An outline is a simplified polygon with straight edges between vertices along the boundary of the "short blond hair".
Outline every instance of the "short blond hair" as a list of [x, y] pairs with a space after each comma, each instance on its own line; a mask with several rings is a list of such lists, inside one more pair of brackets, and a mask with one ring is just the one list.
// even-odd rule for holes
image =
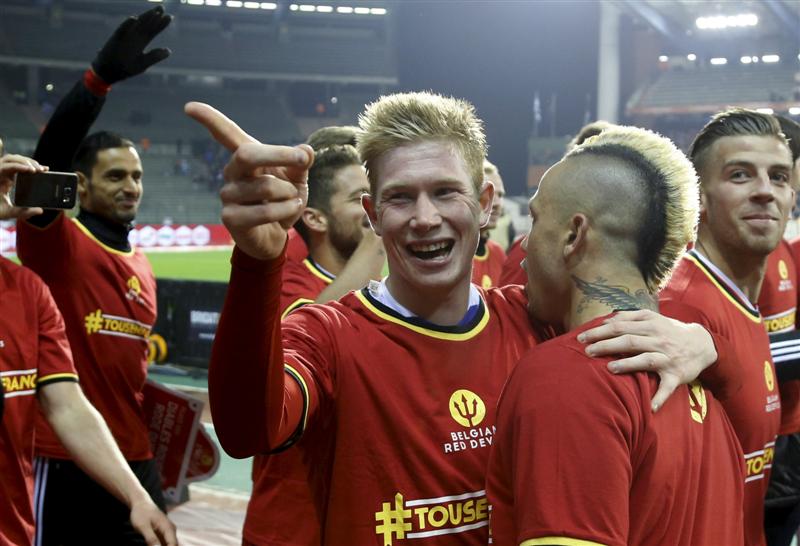
[[370, 104], [359, 117], [360, 132], [358, 136], [357, 148], [366, 167], [372, 193], [375, 194], [377, 178], [376, 162], [385, 153], [399, 146], [426, 141], [437, 140], [451, 143], [460, 152], [478, 193], [484, 181], [483, 165], [486, 154], [486, 142], [482, 122], [477, 116], [473, 105], [465, 100], [442, 96], [431, 92], [416, 92], [387, 95]]
[[651, 293], [655, 294], [666, 285], [673, 270], [688, 244], [696, 238], [699, 215], [699, 192], [696, 172], [690, 160], [667, 138], [648, 130], [634, 127], [614, 126], [604, 130], [599, 134], [590, 138], [567, 154], [566, 158], [583, 156], [608, 157], [622, 161], [635, 172], [644, 187], [643, 219], [636, 235], [637, 265]]
[[483, 169], [484, 175], [500, 174], [498, 169], [497, 166], [492, 163], [487, 159], [484, 160]]

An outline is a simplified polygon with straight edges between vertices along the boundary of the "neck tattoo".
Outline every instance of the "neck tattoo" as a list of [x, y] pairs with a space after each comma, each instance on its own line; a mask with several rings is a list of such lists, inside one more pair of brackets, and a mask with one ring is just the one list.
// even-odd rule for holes
[[619, 285], [611, 285], [607, 279], [599, 277], [593, 282], [583, 280], [573, 275], [572, 280], [583, 295], [579, 303], [577, 311], [582, 313], [592, 301], [597, 301], [615, 310], [640, 309], [647, 309], [656, 310], [655, 301], [649, 292], [644, 289], [638, 289], [633, 295], [628, 287]]

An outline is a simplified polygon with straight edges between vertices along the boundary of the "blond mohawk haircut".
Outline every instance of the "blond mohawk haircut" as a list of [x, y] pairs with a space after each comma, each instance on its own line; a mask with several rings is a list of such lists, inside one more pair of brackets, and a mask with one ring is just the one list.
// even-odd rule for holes
[[639, 174], [647, 202], [640, 204], [644, 207], [641, 228], [636, 235], [637, 265], [651, 293], [655, 294], [666, 285], [673, 270], [688, 244], [695, 239], [699, 215], [699, 192], [697, 175], [691, 162], [669, 139], [646, 129], [624, 126], [614, 126], [604, 130], [598, 135], [591, 137], [566, 155], [570, 157], [584, 155], [613, 157], [626, 163]]
[[383, 96], [369, 105], [359, 117], [360, 132], [358, 136], [357, 148], [367, 170], [372, 193], [375, 193], [377, 176], [376, 162], [384, 153], [400, 146], [426, 141], [438, 140], [452, 143], [460, 153], [465, 162], [477, 192], [484, 182], [483, 164], [486, 153], [486, 141], [483, 130], [483, 123], [477, 116], [473, 105], [466, 101], [427, 92], [401, 93]]

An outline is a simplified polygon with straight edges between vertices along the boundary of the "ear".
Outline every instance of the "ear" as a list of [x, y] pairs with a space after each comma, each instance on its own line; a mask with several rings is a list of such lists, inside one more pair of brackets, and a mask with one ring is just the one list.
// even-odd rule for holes
[[323, 233], [327, 232], [327, 217], [321, 210], [311, 207], [306, 207], [301, 214], [301, 219], [308, 229], [313, 232], [319, 233]]
[[494, 185], [487, 180], [484, 180], [478, 196], [481, 210], [480, 215], [480, 227], [483, 228], [488, 224], [491, 212], [494, 196]]
[[77, 191], [78, 197], [81, 204], [86, 204], [86, 199], [84, 198], [88, 195], [89, 189], [89, 181], [87, 177], [81, 172], [77, 171], [74, 173], [78, 176], [78, 180]]
[[577, 213], [572, 216], [569, 223], [567, 236], [563, 251], [565, 261], [569, 261], [573, 257], [578, 255], [584, 251], [587, 242], [589, 226], [588, 219], [583, 213]]
[[376, 207], [372, 197], [370, 194], [364, 193], [361, 197], [361, 204], [367, 215], [368, 220], [374, 232], [379, 236], [381, 236], [379, 221], [378, 220]]
[[703, 189], [702, 185], [700, 185], [699, 192], [700, 201], [699, 212], [702, 217], [706, 213], [707, 205], [707, 197]]

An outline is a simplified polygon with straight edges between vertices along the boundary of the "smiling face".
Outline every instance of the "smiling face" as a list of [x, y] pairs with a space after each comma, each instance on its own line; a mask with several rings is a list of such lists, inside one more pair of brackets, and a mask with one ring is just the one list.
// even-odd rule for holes
[[80, 173], [78, 192], [82, 208], [114, 222], [124, 224], [134, 221], [143, 192], [142, 183], [142, 166], [137, 152], [133, 147], [105, 148], [97, 152], [96, 162], [92, 168], [90, 180]]
[[706, 229], [722, 250], [765, 256], [774, 250], [783, 234], [794, 199], [794, 191], [791, 186], [791, 157], [787, 145], [776, 137], [747, 135], [723, 137], [714, 142], [707, 153], [709, 158], [699, 174], [701, 178], [701, 234]]
[[488, 219], [492, 200], [492, 187], [485, 184], [478, 194], [464, 159], [453, 145], [439, 140], [428, 140], [395, 148], [377, 158], [375, 169], [377, 176], [374, 195], [364, 199], [364, 205], [377, 232], [382, 238], [387, 254], [390, 272], [388, 283], [393, 295], [404, 305], [413, 310], [415, 303], [429, 303], [432, 294], [445, 297], [461, 286], [468, 290], [473, 256], [478, 244], [480, 226]]

